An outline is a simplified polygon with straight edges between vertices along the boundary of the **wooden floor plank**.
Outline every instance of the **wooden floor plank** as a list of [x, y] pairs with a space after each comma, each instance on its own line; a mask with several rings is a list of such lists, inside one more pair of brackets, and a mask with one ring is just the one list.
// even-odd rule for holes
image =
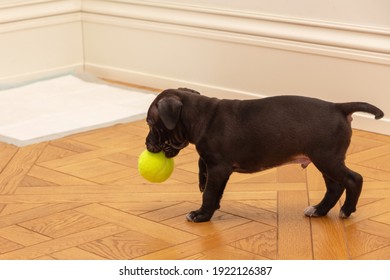
[[152, 260], [161, 260], [168, 259], [166, 260], [184, 259], [190, 256], [198, 254], [203, 251], [208, 250], [214, 249], [236, 241], [251, 235], [251, 234], [255, 234], [269, 230], [271, 227], [254, 222], [250, 222], [241, 226], [232, 228], [223, 232], [216, 232], [212, 235], [186, 242], [149, 254], [137, 258], [135, 259]]
[[[303, 210], [308, 206], [307, 197], [307, 193], [304, 191], [283, 191], [278, 193], [278, 254], [276, 258], [286, 260], [296, 260], [313, 259], [312, 244], [311, 235], [310, 220], [303, 215]], [[300, 208], [300, 212], [296, 210]]]
[[[77, 247], [72, 247], [61, 251], [55, 252], [50, 255], [53, 259], [62, 260], [105, 260], [106, 258], [90, 252], [81, 249]], [[47, 257], [42, 258], [47, 260]]]
[[15, 146], [3, 143], [0, 142], [0, 159], [1, 157], [0, 166], [0, 173], [1, 173], [8, 163], [16, 153], [18, 150], [19, 149]]
[[27, 229], [18, 225], [13, 225], [8, 227], [2, 228], [0, 230], [0, 236], [1, 236], [8, 239], [9, 240], [14, 242], [25, 246], [29, 246], [46, 241], [50, 240], [51, 238], [33, 231]]
[[226, 246], [221, 246], [214, 249], [208, 250], [203, 251], [203, 252], [193, 256], [191, 256], [185, 259], [208, 260], [244, 260], [269, 260], [269, 258], [240, 249], [233, 246], [225, 245]]
[[390, 246], [386, 246], [377, 250], [369, 252], [356, 258], [358, 260], [389, 260], [390, 258]]
[[133, 259], [140, 256], [169, 247], [173, 244], [164, 241], [158, 238], [155, 238], [136, 231], [130, 231], [132, 230], [120, 233], [80, 245], [79, 247], [85, 251], [100, 255], [106, 259], [123, 260]]
[[40, 179], [44, 181], [54, 183], [60, 186], [79, 185], [96, 185], [96, 183], [89, 180], [87, 180], [73, 176], [70, 174], [63, 173], [56, 170], [47, 168], [37, 165], [36, 165], [29, 171], [28, 175], [32, 177]]
[[239, 201], [230, 201], [224, 204], [221, 210], [247, 219], [259, 222], [276, 227], [277, 225], [277, 214], [271, 211], [251, 206], [244, 203], [240, 203]]
[[347, 233], [346, 237], [348, 241], [347, 245], [350, 256], [353, 259], [355, 259], [374, 251], [390, 246], [390, 240], [386, 238], [379, 236], [375, 234], [371, 234], [363, 231], [360, 231], [350, 227], [347, 229]]
[[19, 149], [8, 164], [3, 170], [0, 174], [0, 194], [10, 194], [14, 193], [18, 186], [19, 182], [21, 182], [26, 174], [27, 174], [39, 157], [41, 153], [47, 145], [47, 142], [28, 146]]
[[348, 252], [347, 241], [343, 220], [338, 217], [339, 208], [335, 208], [330, 211], [326, 217], [312, 218], [311, 221], [312, 229], [313, 251], [314, 259], [319, 260], [342, 260], [351, 259], [349, 250]]
[[37, 244], [8, 252], [4, 254], [0, 254], [0, 259], [20, 259], [25, 260], [38, 258], [38, 257], [49, 254], [69, 248], [90, 242], [94, 240], [115, 234], [125, 231], [127, 229], [111, 224], [107, 224], [102, 226], [97, 227], [83, 231]]
[[41, 206], [10, 214], [2, 216], [0, 216], [0, 228], [6, 227], [12, 225], [17, 224], [37, 218], [46, 216], [51, 214], [60, 212], [77, 207], [84, 205], [79, 203], [64, 203], [48, 204], [46, 203]]
[[124, 151], [126, 151], [126, 147], [117, 147], [113, 146], [115, 147], [105, 149], [101, 149], [90, 151], [83, 153], [78, 153], [74, 155], [65, 157], [66, 158], [61, 159], [57, 159], [40, 163], [40, 165], [48, 168], [55, 169], [68, 166], [69, 165], [76, 164], [76, 165], [82, 162], [90, 160], [94, 160], [97, 158], [105, 156]]
[[[95, 204], [90, 204], [76, 209], [74, 209], [78, 212], [83, 213], [87, 215], [92, 215], [107, 222], [114, 223], [121, 226], [131, 230], [135, 230], [141, 233], [170, 243], [175, 244], [187, 241], [196, 238], [196, 236], [167, 226], [133, 215], [106, 206]], [[171, 236], [175, 236], [174, 240]]]
[[258, 258], [272, 259], [276, 259], [278, 251], [277, 250], [277, 229], [273, 229], [271, 230], [254, 235], [248, 237], [237, 241], [230, 244], [230, 246], [243, 250], [243, 251], [252, 253]]

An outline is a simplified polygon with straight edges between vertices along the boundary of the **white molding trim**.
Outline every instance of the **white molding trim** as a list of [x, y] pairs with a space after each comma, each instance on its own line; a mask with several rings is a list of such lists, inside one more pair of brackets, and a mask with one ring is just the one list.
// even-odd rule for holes
[[76, 22], [80, 22], [82, 17], [81, 13], [70, 13], [68, 14], [63, 14], [55, 15], [44, 17], [33, 18], [26, 20], [11, 22], [4, 24], [0, 24], [0, 34], [22, 30], [26, 30], [56, 25]]
[[74, 22], [81, 22], [82, 17], [81, 14], [81, 0], [57, 0], [55, 1], [45, 0], [39, 1], [21, 1], [14, 3], [7, 2], [2, 5], [0, 1], [0, 34], [15, 31], [32, 29], [40, 27], [52, 26], [58, 24], [62, 24]]
[[0, 11], [1, 15], [0, 20], [0, 24], [9, 23], [14, 23], [19, 21], [23, 21], [40, 18], [50, 17], [54, 16], [81, 12], [81, 0], [58, 0], [54, 1], [46, 0], [42, 0], [40, 1], [21, 1], [14, 3], [10, 3], [0, 4]]
[[390, 65], [390, 30], [338, 24], [287, 18], [225, 10], [221, 10], [177, 4], [156, 3], [137, 1], [125, 1], [115, 0], [109, 1], [83, 0], [83, 20], [91, 22], [126, 26], [130, 25], [134, 28], [148, 29], [152, 28], [167, 32], [179, 32], [188, 36], [203, 36], [220, 40], [234, 41], [242, 43], [262, 45], [273, 48], [288, 49], [292, 51], [305, 52], [333, 56], [382, 64]]

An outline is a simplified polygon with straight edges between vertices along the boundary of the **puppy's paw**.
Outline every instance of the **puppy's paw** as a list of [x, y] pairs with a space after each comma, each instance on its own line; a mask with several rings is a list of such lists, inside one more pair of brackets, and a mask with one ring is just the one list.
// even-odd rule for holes
[[188, 213], [186, 217], [187, 221], [192, 222], [196, 222], [196, 223], [209, 221], [211, 219], [211, 215], [203, 212], [199, 209], [200, 210], [193, 211], [189, 213]]
[[339, 216], [340, 218], [345, 219], [349, 217], [341, 210], [340, 209]]
[[346, 219], [350, 217], [351, 213], [347, 214], [349, 213], [344, 210], [342, 208], [339, 213], [339, 217], [343, 219]]
[[311, 206], [307, 207], [304, 211], [305, 216], [310, 217], [316, 217], [323, 216], [321, 215], [317, 212], [317, 208], [314, 206]]

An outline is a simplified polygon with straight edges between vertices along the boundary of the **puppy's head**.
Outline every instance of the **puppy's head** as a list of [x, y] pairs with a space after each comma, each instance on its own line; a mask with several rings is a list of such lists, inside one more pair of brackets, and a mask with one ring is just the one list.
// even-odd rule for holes
[[186, 133], [183, 125], [181, 121], [182, 109], [183, 109], [182, 94], [193, 94], [198, 92], [187, 89], [172, 89], [166, 90], [159, 94], [150, 106], [146, 120], [150, 130], [146, 138], [146, 146], [148, 151], [156, 153], [162, 151], [169, 158], [176, 156], [180, 151], [182, 149], [188, 145], [188, 141], [186, 137]]

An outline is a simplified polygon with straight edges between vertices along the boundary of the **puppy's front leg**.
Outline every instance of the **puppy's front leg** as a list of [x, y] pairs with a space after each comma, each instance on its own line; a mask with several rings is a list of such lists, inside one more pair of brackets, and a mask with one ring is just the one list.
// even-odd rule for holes
[[202, 203], [201, 208], [195, 211], [190, 212], [186, 217], [188, 221], [193, 222], [202, 222], [209, 221], [213, 215], [216, 210], [220, 208], [220, 201], [222, 197], [225, 187], [230, 176], [232, 172], [230, 168], [228, 168], [221, 166], [210, 166], [206, 164], [207, 172], [206, 185], [203, 192]]
[[198, 162], [199, 172], [199, 188], [202, 193], [204, 192], [206, 186], [207, 178], [207, 167], [205, 163], [201, 157], [200, 157]]

